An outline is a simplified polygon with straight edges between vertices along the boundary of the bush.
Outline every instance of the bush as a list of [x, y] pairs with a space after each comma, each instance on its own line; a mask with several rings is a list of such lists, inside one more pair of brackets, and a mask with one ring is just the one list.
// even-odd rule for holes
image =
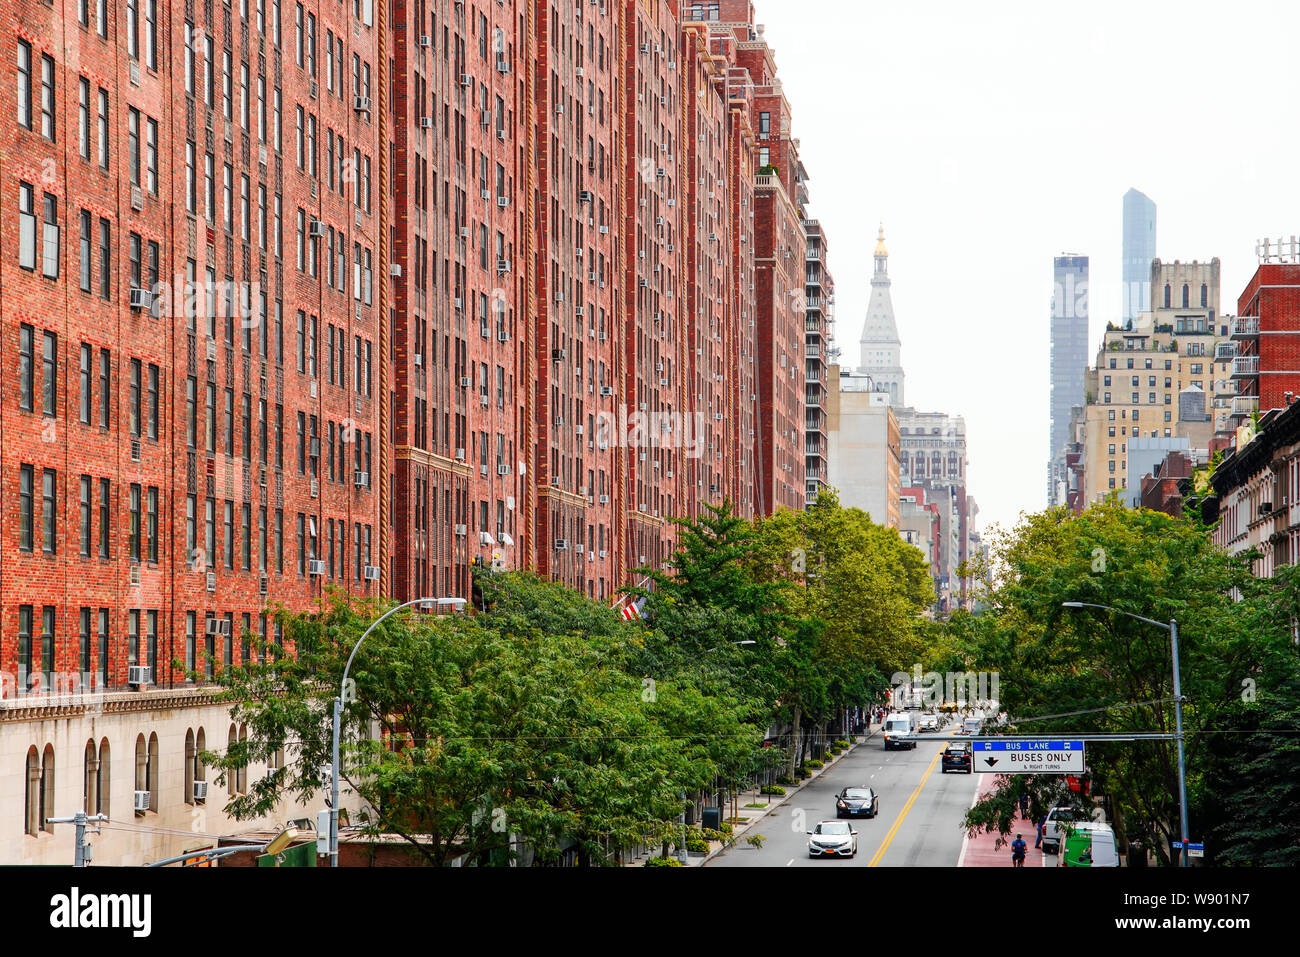
[[746, 841], [757, 850], [761, 850], [762, 846], [766, 839], [764, 835], [756, 834], [746, 837]]
[[702, 834], [705, 841], [724, 841], [724, 836], [723, 832], [709, 828], [704, 828]]
[[688, 852], [702, 853], [707, 854], [709, 851], [709, 846], [706, 840], [693, 838], [687, 840], [686, 845]]
[[845, 739], [837, 739], [834, 743], [835, 746], [840, 749], [846, 749], [850, 746], [850, 742]]
[[[733, 826], [723, 821], [720, 825], [719, 830], [725, 835], [730, 835], [733, 831]], [[757, 805], [761, 807], [765, 805]]]
[[785, 788], [779, 785], [766, 785], [761, 788], [761, 793], [765, 795], [783, 795], [786, 793]]
[[776, 779], [776, 783], [779, 785], [792, 785], [796, 782], [788, 775], [783, 774]]
[[645, 865], [647, 867], [682, 867], [683, 865], [681, 861], [675, 858], [669, 857], [653, 857], [648, 859]]
[[825, 765], [821, 760], [813, 759], [805, 762], [807, 768], [814, 769], [819, 769]]

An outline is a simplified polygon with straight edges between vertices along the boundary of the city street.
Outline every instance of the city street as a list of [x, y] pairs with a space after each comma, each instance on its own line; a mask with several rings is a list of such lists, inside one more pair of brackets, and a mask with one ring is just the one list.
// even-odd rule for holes
[[[972, 803], [979, 775], [941, 772], [939, 760], [945, 743], [922, 740], [914, 750], [885, 751], [878, 735], [860, 745], [766, 817], [758, 831], [767, 839], [758, 851], [743, 841], [706, 864], [710, 867], [777, 867], [956, 866], [962, 850], [963, 833], [958, 824]], [[879, 793], [880, 813], [876, 818], [851, 819], [850, 823], [858, 832], [859, 848], [856, 857], [819, 860], [808, 857], [806, 831], [822, 820], [835, 820], [835, 797], [843, 787], [869, 785]]]

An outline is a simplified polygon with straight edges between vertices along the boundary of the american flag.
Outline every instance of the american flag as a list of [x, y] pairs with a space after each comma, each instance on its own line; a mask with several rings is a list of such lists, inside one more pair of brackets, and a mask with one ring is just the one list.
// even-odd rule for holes
[[638, 621], [642, 619], [641, 610], [645, 603], [646, 598], [639, 598], [629, 603], [622, 608], [621, 614], [624, 619], [631, 621]]

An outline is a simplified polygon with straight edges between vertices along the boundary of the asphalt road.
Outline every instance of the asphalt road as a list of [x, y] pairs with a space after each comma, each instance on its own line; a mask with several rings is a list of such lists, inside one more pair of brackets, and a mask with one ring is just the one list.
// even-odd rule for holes
[[[776, 867], [957, 866], [964, 835], [958, 824], [974, 799], [978, 775], [942, 772], [939, 758], [946, 743], [927, 741], [923, 735], [916, 749], [885, 751], [879, 735], [860, 745], [761, 821], [757, 829], [766, 839], [762, 850], [755, 850], [742, 840], [707, 863], [708, 867]], [[855, 858], [813, 859], [808, 856], [806, 832], [821, 820], [835, 820], [835, 797], [844, 786], [870, 785], [880, 796], [880, 812], [876, 818], [850, 819], [850, 825], [858, 830], [859, 849]]]

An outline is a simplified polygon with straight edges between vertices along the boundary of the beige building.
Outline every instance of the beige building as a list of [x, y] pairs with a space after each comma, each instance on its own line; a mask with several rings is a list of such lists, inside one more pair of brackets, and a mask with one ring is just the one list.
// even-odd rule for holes
[[[181, 688], [164, 690], [13, 697], [0, 701], [0, 766], [15, 771], [0, 776], [0, 865], [73, 865], [76, 828], [71, 824], [47, 824], [47, 817], [69, 817], [80, 811], [107, 814], [109, 821], [88, 837], [95, 866], [138, 866], [216, 845], [218, 837], [259, 829], [277, 830], [291, 819], [314, 816], [326, 807], [326, 789], [304, 805], [285, 798], [269, 816], [238, 822], [221, 810], [234, 795], [245, 793], [268, 772], [268, 761], [256, 762], [223, 784], [200, 760], [200, 751], [222, 752], [249, 732], [230, 719], [230, 705], [213, 704], [213, 689]], [[340, 805], [356, 814], [357, 804], [344, 783]], [[276, 767], [295, 757], [291, 753], [275, 756]]]
[[1230, 379], [1231, 354], [1218, 346], [1228, 343], [1228, 318], [1218, 313], [1219, 263], [1217, 258], [1208, 263], [1152, 263], [1152, 312], [1141, 314], [1129, 330], [1108, 326], [1094, 367], [1088, 371], [1084, 427], [1083, 506], [1129, 486], [1128, 445], [1133, 438], [1183, 438], [1191, 449], [1205, 449], [1216, 430], [1227, 427], [1227, 414], [1234, 389]]
[[859, 370], [844, 369], [832, 364], [828, 370], [828, 462], [829, 484], [838, 490], [842, 506], [861, 508], [876, 522], [897, 529], [900, 521], [900, 437], [898, 421], [890, 405], [890, 393], [876, 389], [873, 377]]

